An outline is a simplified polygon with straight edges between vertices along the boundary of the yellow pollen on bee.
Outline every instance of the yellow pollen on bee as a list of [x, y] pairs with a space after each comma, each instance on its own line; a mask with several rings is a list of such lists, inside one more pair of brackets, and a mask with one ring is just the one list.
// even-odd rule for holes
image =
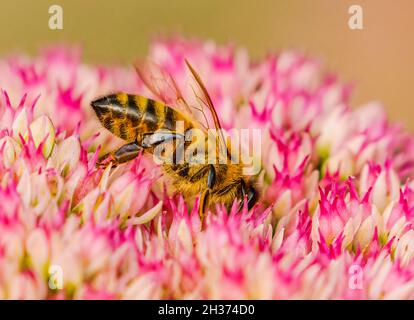
[[148, 102], [148, 99], [142, 96], [136, 95], [134, 98], [136, 106], [137, 106], [142, 113], [144, 113]]
[[128, 99], [128, 95], [125, 93], [120, 93], [118, 94], [117, 95], [117, 99], [120, 104], [124, 106], [127, 104]]

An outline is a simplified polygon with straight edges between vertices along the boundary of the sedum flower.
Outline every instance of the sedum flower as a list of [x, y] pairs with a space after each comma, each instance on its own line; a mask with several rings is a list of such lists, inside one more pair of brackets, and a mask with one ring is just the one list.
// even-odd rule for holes
[[169, 187], [169, 180], [149, 158], [143, 155], [131, 162], [116, 168], [95, 168], [99, 156], [122, 143], [101, 128], [89, 105], [90, 101], [99, 95], [120, 91], [151, 96], [131, 68], [118, 66], [95, 66], [82, 63], [80, 50], [61, 47], [47, 48], [33, 58], [20, 54], [0, 59], [0, 261], [0, 298], [11, 299], [414, 299], [414, 213], [414, 187], [411, 181], [414, 171], [414, 138], [389, 122], [378, 101], [354, 110], [349, 104], [350, 87], [340, 83], [336, 77], [322, 73], [322, 64], [296, 51], [284, 51], [253, 62], [245, 50], [231, 45], [220, 46], [212, 42], [171, 38], [152, 42], [148, 56], [173, 75], [178, 85], [186, 94], [190, 93], [184, 58], [196, 67], [211, 95], [224, 128], [261, 129], [261, 170], [256, 179], [261, 193], [259, 204], [249, 211], [235, 203], [228, 211], [219, 204], [201, 220], [198, 214], [199, 198], [189, 202]]

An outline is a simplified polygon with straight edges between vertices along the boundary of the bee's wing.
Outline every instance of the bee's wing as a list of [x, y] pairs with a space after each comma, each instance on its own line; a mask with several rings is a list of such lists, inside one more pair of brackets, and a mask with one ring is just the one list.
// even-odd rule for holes
[[200, 77], [187, 60], [185, 62], [192, 76], [190, 84], [194, 96], [193, 103], [188, 103], [184, 97], [174, 79], [170, 74], [155, 63], [147, 60], [146, 62], [135, 62], [135, 68], [141, 79], [147, 87], [158, 99], [172, 107], [190, 116], [192, 120], [197, 122], [199, 128], [207, 132], [208, 128], [216, 129], [219, 142], [220, 150], [228, 152], [219, 119], [211, 99]]
[[191, 114], [191, 110], [184, 98], [178, 86], [172, 76], [155, 63], [149, 60], [143, 61], [136, 61], [134, 65], [137, 73], [148, 89], [154, 94], [157, 99], [174, 108], [178, 109], [182, 112]]
[[196, 106], [192, 107], [200, 114], [196, 118], [200, 119], [201, 115], [201, 121], [205, 122], [205, 126], [208, 128], [213, 128], [217, 130], [217, 135], [219, 142], [220, 150], [226, 152], [226, 157], [228, 154], [227, 145], [224, 138], [220, 121], [211, 98], [199, 75], [186, 59], [185, 62], [192, 75], [193, 81], [189, 83], [196, 99]]

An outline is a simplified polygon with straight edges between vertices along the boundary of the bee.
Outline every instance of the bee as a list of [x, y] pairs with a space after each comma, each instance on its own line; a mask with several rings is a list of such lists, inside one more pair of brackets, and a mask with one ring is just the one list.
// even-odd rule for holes
[[[222, 133], [222, 128], [216, 111], [212, 101], [200, 77], [187, 60], [185, 62], [191, 77], [191, 85], [195, 103], [191, 104], [187, 102], [172, 76], [155, 63], [148, 61], [142, 63], [138, 62], [134, 66], [142, 81], [155, 97], [155, 100], [138, 95], [125, 93], [117, 93], [98, 98], [90, 103], [102, 125], [113, 134], [127, 142], [117, 150], [104, 155], [98, 162], [97, 166], [107, 166], [110, 162], [114, 166], [127, 162], [138, 156], [141, 151], [148, 154], [154, 154], [157, 148], [163, 147], [163, 154], [168, 161], [162, 163], [162, 168], [171, 178], [176, 189], [186, 197], [200, 195], [199, 213], [202, 218], [206, 210], [216, 204], [221, 203], [230, 208], [236, 199], [240, 200], [240, 210], [246, 202], [249, 211], [258, 200], [258, 192], [251, 178], [243, 174], [243, 164], [232, 162], [232, 155]], [[224, 154], [226, 161], [218, 161], [206, 163], [207, 155], [185, 158], [186, 151], [195, 145], [211, 152], [210, 142], [215, 139], [216, 160]], [[205, 135], [194, 143], [194, 139], [187, 139], [188, 133], [195, 129], [199, 130]], [[208, 132], [210, 128], [215, 129], [218, 134], [213, 139]], [[175, 124], [179, 122], [182, 124], [180, 133]], [[185, 152], [177, 152], [181, 148]]]

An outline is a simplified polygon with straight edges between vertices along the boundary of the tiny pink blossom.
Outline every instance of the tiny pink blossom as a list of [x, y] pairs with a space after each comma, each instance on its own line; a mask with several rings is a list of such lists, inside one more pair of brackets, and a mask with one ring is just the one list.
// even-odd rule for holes
[[202, 219], [198, 215], [199, 198], [190, 201], [170, 187], [169, 179], [152, 160], [144, 155], [116, 168], [96, 168], [98, 157], [120, 145], [121, 141], [102, 129], [89, 105], [91, 100], [101, 95], [119, 91], [152, 96], [131, 68], [116, 66], [95, 66], [82, 63], [80, 50], [63, 47], [45, 48], [36, 58], [20, 55], [0, 59], [0, 261], [0, 298], [9, 299], [414, 299], [414, 293], [414, 187], [411, 181], [414, 173], [414, 137], [388, 121], [380, 103], [374, 102], [355, 110], [349, 105], [350, 87], [339, 82], [337, 77], [323, 73], [321, 63], [293, 50], [281, 52], [253, 62], [244, 48], [178, 38], [155, 40], [147, 55], [172, 75], [185, 94], [189, 94], [185, 60], [190, 61], [204, 80], [225, 130], [235, 128], [260, 129], [262, 140], [261, 171], [256, 178], [261, 197], [258, 204], [250, 211], [236, 203], [227, 211], [220, 203]]

